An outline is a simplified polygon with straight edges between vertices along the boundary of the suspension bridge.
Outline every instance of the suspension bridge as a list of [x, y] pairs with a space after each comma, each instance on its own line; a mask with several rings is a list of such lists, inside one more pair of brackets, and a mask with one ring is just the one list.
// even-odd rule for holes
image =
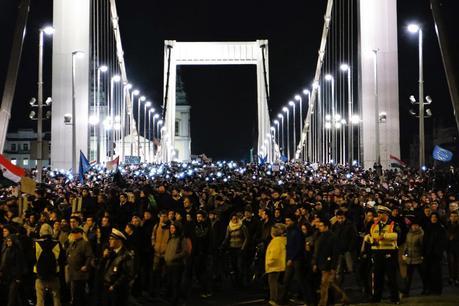
[[[79, 151], [86, 153], [92, 161], [107, 162], [118, 156], [123, 161], [165, 162], [189, 160], [191, 152], [189, 143], [178, 145], [176, 139], [176, 67], [183, 65], [255, 65], [257, 77], [257, 113], [258, 131], [256, 152], [257, 157], [268, 162], [283, 160], [301, 160], [311, 162], [358, 163], [368, 167], [378, 164], [388, 168], [391, 156], [400, 156], [397, 38], [397, 0], [373, 1], [327, 0], [326, 10], [318, 13], [324, 14], [322, 33], [316, 66], [308, 68], [315, 71], [314, 78], [294, 95], [278, 113], [271, 111], [269, 72], [269, 41], [255, 36], [253, 41], [227, 42], [187, 42], [172, 40], [164, 41], [164, 57], [152, 60], [164, 61], [163, 101], [154, 105], [132, 84], [127, 74], [117, 9], [116, 0], [53, 1], [52, 96], [55, 103], [52, 108], [51, 158], [52, 166], [61, 169], [76, 169]], [[3, 148], [11, 105], [11, 87], [10, 83], [10, 96], [5, 95], [2, 102], [0, 143]], [[25, 28], [27, 17], [26, 12], [19, 17], [16, 36]], [[30, 0], [22, 0], [18, 10], [25, 12]]]

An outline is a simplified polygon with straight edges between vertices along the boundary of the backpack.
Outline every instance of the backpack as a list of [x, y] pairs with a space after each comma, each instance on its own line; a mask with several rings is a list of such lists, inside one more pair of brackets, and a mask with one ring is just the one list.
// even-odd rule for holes
[[57, 262], [54, 252], [53, 254], [53, 249], [58, 246], [57, 244], [47, 243], [39, 244], [37, 241], [37, 243], [42, 249], [36, 264], [36, 270], [38, 278], [42, 280], [46, 280], [56, 276], [58, 271]]

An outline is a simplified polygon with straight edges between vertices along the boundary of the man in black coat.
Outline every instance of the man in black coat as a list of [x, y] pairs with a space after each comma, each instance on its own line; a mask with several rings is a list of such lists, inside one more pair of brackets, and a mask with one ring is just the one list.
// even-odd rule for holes
[[353, 266], [354, 266], [353, 262], [355, 246], [356, 244], [357, 232], [354, 225], [346, 218], [345, 214], [342, 210], [338, 210], [336, 214], [336, 223], [333, 224], [332, 228], [332, 232], [336, 235], [337, 239], [339, 254], [338, 264], [337, 271], [337, 278], [341, 283], [343, 279], [343, 273], [346, 266], [347, 272], [352, 273], [354, 270]]
[[341, 303], [346, 304], [350, 302], [346, 294], [339, 286], [336, 281], [336, 272], [339, 255], [336, 236], [329, 230], [330, 224], [329, 219], [321, 219], [318, 225], [318, 227], [320, 234], [316, 244], [313, 259], [313, 271], [321, 271], [320, 299], [319, 306], [326, 306], [328, 302], [328, 291], [330, 286], [336, 290], [342, 296]]
[[127, 249], [124, 245], [127, 237], [117, 229], [113, 228], [109, 241], [109, 249], [104, 250], [102, 263], [103, 267], [103, 287], [102, 306], [123, 306], [128, 305], [129, 295], [131, 284], [134, 278], [134, 262], [132, 254]]
[[439, 222], [438, 214], [434, 212], [430, 217], [430, 223], [426, 225], [424, 232], [424, 261], [426, 277], [426, 289], [428, 293], [439, 295], [442, 293], [442, 268], [441, 266], [443, 254], [447, 245], [447, 235], [445, 227]]

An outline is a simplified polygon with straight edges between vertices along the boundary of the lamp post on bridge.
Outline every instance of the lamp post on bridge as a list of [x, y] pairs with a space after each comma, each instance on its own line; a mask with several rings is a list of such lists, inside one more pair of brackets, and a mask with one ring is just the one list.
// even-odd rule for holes
[[140, 96], [138, 99], [138, 104], [137, 128], [137, 154], [140, 158], [140, 110], [141, 102], [143, 102], [147, 99], [146, 98], [145, 96]]
[[419, 169], [422, 169], [423, 166], [425, 166], [425, 146], [424, 123], [424, 89], [423, 66], [423, 33], [422, 29], [419, 25], [415, 24], [410, 24], [408, 27], [408, 31], [413, 34], [418, 33], [418, 42], [419, 64], [419, 98], [418, 96], [419, 102]]
[[281, 119], [281, 134], [280, 132], [281, 136], [280, 139], [281, 139], [283, 151], [284, 151], [284, 155], [286, 154], [285, 149], [285, 143], [284, 134], [285, 130], [284, 125], [284, 118], [283, 114], [280, 113], [276, 116]]
[[37, 176], [36, 178], [38, 183], [42, 183], [43, 157], [42, 155], [43, 151], [43, 66], [44, 38], [44, 34], [51, 36], [54, 32], [54, 28], [50, 26], [39, 29], [39, 50], [38, 73], [38, 79], [37, 108], [38, 106], [37, 115]]
[[277, 138], [276, 143], [277, 141], [278, 146], [280, 146], [280, 142], [279, 127], [279, 121], [276, 119], [273, 121], [276, 126], [276, 132]]
[[289, 105], [292, 106], [293, 110], [293, 142], [293, 149], [295, 149], [296, 145], [296, 114], [295, 109], [296, 107], [294, 102], [293, 101], [289, 101]]
[[152, 152], [151, 160], [155, 159], [154, 158], [154, 142], [153, 142], [156, 136], [155, 131], [155, 119], [159, 118], [159, 114], [157, 113], [156, 112], [153, 116], [152, 122], [151, 133], [152, 150], [151, 154]]
[[347, 156], [348, 164], [352, 166], [353, 154], [354, 150], [353, 133], [353, 125], [351, 124], [352, 120], [353, 112], [353, 101], [351, 87], [351, 69], [349, 65], [344, 63], [340, 66], [340, 71], [347, 73], [347, 84], [348, 104], [348, 108], [347, 119], [349, 123], [347, 129], [347, 137], [348, 149]]
[[95, 127], [96, 141], [96, 159], [97, 163], [100, 163], [101, 156], [100, 152], [101, 152], [100, 144], [101, 142], [100, 140], [102, 132], [102, 125], [100, 125], [100, 102], [101, 88], [100, 81], [101, 77], [101, 73], [104, 73], [108, 71], [108, 67], [105, 65], [101, 65], [97, 70], [97, 75], [96, 108], [96, 114], [93, 122]]
[[282, 110], [286, 113], [287, 121], [287, 158], [289, 162], [290, 160], [290, 144], [289, 137], [290, 139], [289, 130], [289, 109], [287, 107], [283, 107]]
[[131, 92], [131, 97], [130, 95], [131, 101], [131, 105], [132, 107], [130, 115], [129, 113], [130, 122], [129, 126], [130, 140], [130, 155], [133, 156], [134, 152], [133, 137], [133, 133], [134, 117], [133, 113], [134, 111], [134, 97], [139, 95], [140, 94], [139, 90], [135, 89]]
[[[331, 117], [335, 119], [335, 107], [334, 88], [334, 78], [331, 74], [327, 74], [326, 76], [325, 74], [325, 80], [330, 82], [331, 84]], [[331, 136], [331, 150], [330, 155], [333, 160], [336, 160], [335, 156], [336, 152], [336, 132], [332, 129]]]
[[[144, 139], [143, 143], [144, 143], [143, 147], [144, 162], [146, 162], [147, 151], [146, 148], [146, 137], [147, 139], [146, 131], [147, 113], [147, 109], [151, 107], [152, 103], [149, 101], [147, 101], [144, 106], [144, 115], [143, 119], [144, 131], [143, 135]], [[153, 110], [154, 112], [154, 109]]]
[[115, 131], [116, 130], [115, 125], [115, 106], [114, 89], [115, 83], [116, 83], [120, 82], [121, 78], [119, 75], [115, 75], [111, 77], [110, 86], [110, 115], [112, 123], [111, 136], [109, 140], [110, 160], [113, 160], [114, 152]]

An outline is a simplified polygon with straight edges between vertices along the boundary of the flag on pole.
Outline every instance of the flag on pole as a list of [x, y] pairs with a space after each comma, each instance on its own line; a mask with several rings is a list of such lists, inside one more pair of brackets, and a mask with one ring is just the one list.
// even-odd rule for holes
[[402, 168], [407, 166], [407, 164], [405, 162], [398, 158], [392, 155], [390, 155], [390, 166], [396, 168]]
[[444, 162], [448, 162], [452, 160], [453, 154], [451, 151], [444, 149], [437, 145], [434, 148], [432, 156], [436, 160]]
[[108, 161], [106, 162], [106, 166], [107, 170], [116, 170], [119, 164], [119, 155], [118, 157], [112, 160], [113, 161]]
[[24, 169], [15, 165], [9, 160], [4, 156], [0, 154], [0, 169], [3, 173], [3, 177], [7, 179], [16, 183], [20, 182], [21, 178], [25, 176], [26, 173]]
[[267, 160], [267, 155], [264, 156], [264, 157], [260, 155], [259, 158], [259, 165], [263, 165], [266, 164]]
[[91, 166], [88, 160], [82, 151], [80, 150], [79, 170], [79, 179], [82, 184], [84, 179], [84, 175], [91, 167]]

